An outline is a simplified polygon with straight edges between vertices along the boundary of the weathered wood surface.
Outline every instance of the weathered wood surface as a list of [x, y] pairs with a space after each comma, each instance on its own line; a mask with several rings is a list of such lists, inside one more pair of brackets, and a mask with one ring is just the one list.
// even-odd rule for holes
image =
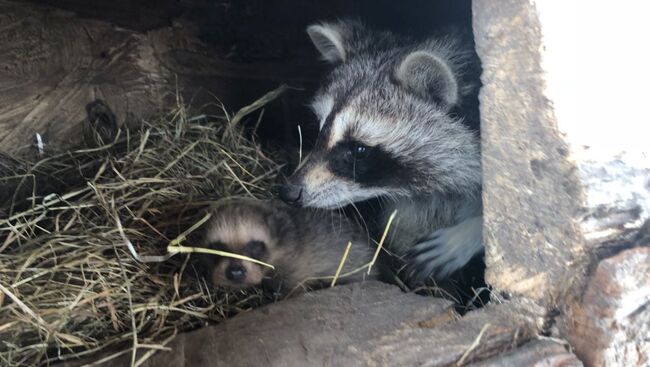
[[544, 72], [540, 53], [542, 34], [534, 4], [526, 0], [510, 0], [503, 2], [481, 0], [473, 2], [474, 28], [476, 50], [483, 64], [482, 87], [480, 94], [482, 149], [484, 181], [484, 235], [486, 247], [486, 281], [499, 290], [523, 295], [547, 304], [555, 301], [565, 280], [573, 270], [570, 266], [581, 247], [582, 238], [573, 223], [580, 206], [581, 193], [573, 165], [568, 161], [568, 149], [557, 128], [552, 106], [544, 94]]
[[[582, 296], [576, 301], [569, 305], [565, 321], [566, 335], [579, 357], [589, 366], [650, 366], [650, 247], [636, 247], [600, 262], [590, 278]], [[644, 246], [649, 246], [650, 242], [647, 238]]]
[[238, 63], [226, 59], [213, 48], [198, 39], [200, 31], [194, 24], [182, 22], [141, 33], [118, 27], [106, 22], [80, 18], [73, 13], [28, 3], [0, 0], [0, 114], [0, 151], [7, 153], [22, 152], [34, 144], [36, 132], [42, 136], [47, 148], [59, 149], [79, 143], [86, 114], [85, 105], [97, 99], [102, 99], [112, 108], [119, 124], [129, 124], [155, 115], [174, 106], [177, 92], [194, 106], [201, 106], [210, 102], [218, 112], [216, 96], [230, 109], [237, 110], [285, 81], [299, 87], [316, 79], [317, 64], [265, 62]]
[[515, 367], [519, 366], [558, 367], [577, 367], [583, 365], [581, 361], [572, 353], [568, 351], [569, 346], [560, 341], [544, 340], [533, 340], [512, 351], [493, 358], [475, 363], [469, 364], [469, 366], [476, 367]]
[[[582, 10], [574, 4], [564, 7], [553, 1], [509, 0], [498, 4], [485, 0], [473, 1], [474, 30], [477, 52], [483, 63], [481, 106], [484, 185], [484, 204], [487, 280], [497, 291], [533, 299], [550, 311], [547, 332], [569, 338], [586, 365], [648, 365], [648, 263], [647, 252], [650, 211], [650, 147], [639, 132], [637, 118], [645, 112], [625, 99], [625, 108], [612, 103], [619, 95], [606, 96], [580, 80], [591, 78], [612, 65], [604, 64], [600, 40], [611, 35], [594, 21], [576, 28], [575, 21]], [[632, 90], [621, 82], [636, 80], [631, 68], [616, 68], [623, 74], [599, 79], [599, 84], [610, 90]], [[611, 8], [600, 5], [590, 8], [590, 13], [610, 16]], [[635, 64], [639, 55], [626, 57]], [[579, 40], [582, 52], [575, 52]], [[592, 14], [587, 20], [599, 18]]]
[[152, 47], [144, 38], [127, 31], [117, 29], [107, 23], [80, 20], [69, 13], [4, 1], [0, 1], [0, 81], [0, 146], [3, 151], [14, 151], [34, 143], [34, 133], [40, 133], [47, 144], [55, 144], [79, 137], [82, 123], [85, 117], [85, 105], [97, 98], [104, 99], [114, 110], [120, 122], [130, 116], [142, 116], [156, 110], [162, 103], [162, 85], [169, 76], [159, 66]]
[[144, 31], [167, 26], [184, 10], [183, 5], [189, 1], [187, 0], [180, 1], [176, 0], [140, 0], [136, 1], [128, 0], [114, 0], [105, 2], [99, 1], [69, 0], [22, 0], [23, 2], [30, 1], [30, 2], [50, 5], [62, 9], [68, 9], [75, 12], [79, 17], [95, 18], [106, 21], [119, 26], [140, 31]]
[[[173, 351], [156, 353], [144, 366], [251, 366], [258, 365], [281, 366], [447, 366], [459, 362], [467, 364], [509, 352], [534, 337], [542, 323], [542, 318], [531, 310], [542, 311], [534, 306], [519, 302], [492, 305], [459, 319], [448, 302], [438, 299], [403, 293], [396, 287], [376, 282], [365, 282], [310, 293], [285, 301], [241, 314], [221, 324], [180, 335], [168, 345]], [[570, 353], [544, 347], [527, 348], [521, 356], [509, 357], [515, 360], [546, 361], [554, 355], [570, 360]], [[125, 364], [127, 358], [110, 363]]]

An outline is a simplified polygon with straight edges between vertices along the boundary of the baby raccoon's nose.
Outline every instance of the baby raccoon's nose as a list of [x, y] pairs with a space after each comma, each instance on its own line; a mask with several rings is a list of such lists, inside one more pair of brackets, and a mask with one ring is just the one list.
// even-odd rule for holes
[[284, 184], [279, 190], [279, 195], [280, 199], [289, 204], [296, 206], [301, 206], [300, 201], [302, 194], [302, 188], [298, 186], [289, 183]]
[[230, 265], [229, 265], [225, 272], [225, 275], [227, 279], [234, 282], [238, 282], [243, 281], [246, 277], [246, 269], [240, 264], [232, 264]]

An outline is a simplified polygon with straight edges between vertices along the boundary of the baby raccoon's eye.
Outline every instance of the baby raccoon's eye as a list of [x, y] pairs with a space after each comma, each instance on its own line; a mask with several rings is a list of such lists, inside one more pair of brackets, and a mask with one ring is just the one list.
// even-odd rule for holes
[[266, 251], [266, 244], [262, 241], [252, 240], [247, 243], [245, 247], [245, 253], [246, 255], [255, 259], [259, 260], [265, 255]]
[[215, 241], [208, 244], [208, 248], [221, 251], [228, 251], [228, 246], [224, 243], [220, 241]]
[[[202, 263], [206, 266], [213, 266], [221, 262], [224, 258], [221, 256], [204, 255], [200, 255], [199, 258]], [[205, 247], [211, 249], [220, 251], [229, 252], [228, 246], [224, 243], [220, 241], [214, 241], [206, 244]]]

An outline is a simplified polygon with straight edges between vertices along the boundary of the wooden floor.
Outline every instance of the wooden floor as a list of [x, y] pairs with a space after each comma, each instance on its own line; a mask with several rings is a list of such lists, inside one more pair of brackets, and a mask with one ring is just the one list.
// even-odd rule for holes
[[[305, 294], [295, 298], [241, 314], [222, 324], [179, 335], [167, 345], [173, 351], [156, 353], [142, 366], [404, 366], [441, 366], [464, 365], [497, 366], [582, 366], [564, 342], [537, 337], [539, 319], [531, 310], [531, 305], [516, 301], [492, 305], [461, 318], [455, 313], [452, 303], [444, 300], [404, 293], [396, 287], [376, 282], [364, 282]], [[128, 365], [132, 356], [125, 355], [116, 360], [107, 361], [104, 365]]]

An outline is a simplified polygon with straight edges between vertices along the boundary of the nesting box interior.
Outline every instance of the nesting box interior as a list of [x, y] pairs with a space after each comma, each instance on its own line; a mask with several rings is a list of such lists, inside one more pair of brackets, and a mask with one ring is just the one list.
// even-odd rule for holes
[[[294, 170], [300, 148], [308, 151], [317, 137], [318, 123], [307, 105], [329, 67], [320, 57], [304, 30], [309, 24], [341, 18], [358, 18], [372, 27], [418, 39], [453, 28], [471, 36], [471, 3], [414, 2], [407, 6], [389, 1], [279, 2], [181, 1], [144, 2], [120, 1], [105, 5], [73, 1], [0, 2], [2, 24], [8, 26], [0, 40], [5, 47], [0, 57], [4, 104], [0, 108], [3, 175], [7, 190], [2, 196], [7, 223], [27, 225], [7, 228], [4, 249], [14, 253], [5, 257], [8, 263], [23, 263], [17, 253], [38, 252], [38, 240], [22, 247], [19, 232], [28, 231], [37, 239], [39, 215], [48, 216], [46, 201], [82, 200], [67, 208], [103, 206], [86, 195], [85, 182], [96, 184], [109, 166], [126, 182], [148, 175], [146, 166], [165, 165], [154, 177], [160, 177], [167, 168], [165, 161], [188, 170], [178, 178], [199, 172], [182, 160], [183, 152], [194, 147], [191, 138], [218, 142], [229, 158], [247, 149], [256, 165], [236, 164], [246, 173], [261, 175], [256, 184], [266, 187], [274, 166], [252, 148], [238, 147], [218, 130], [195, 131], [184, 128], [185, 104], [207, 116], [222, 116], [227, 108], [226, 118], [217, 118], [216, 124], [239, 119], [236, 111], [250, 107], [253, 101], [285, 84], [277, 98], [270, 98], [240, 122], [256, 129], [255, 139], [285, 164], [284, 173]], [[77, 330], [62, 325], [50, 334], [72, 343], [63, 359], [81, 356], [95, 349], [111, 356], [111, 350], [120, 347], [119, 336], [128, 331], [119, 315], [126, 304], [109, 308], [111, 332], [81, 321]], [[182, 313], [204, 306], [201, 316], [217, 320], [237, 313], [236, 309], [266, 302], [257, 297], [233, 297], [226, 307], [185, 300], [193, 297], [179, 292], [179, 318], [162, 315], [152, 341], [168, 337], [170, 330], [187, 331], [201, 324], [200, 317], [188, 322]], [[482, 260], [477, 258], [470, 271], [447, 285], [448, 291], [436, 293], [455, 300], [464, 313], [467, 304], [476, 301], [474, 289], [484, 287]], [[32, 288], [12, 288], [4, 305], [7, 312], [21, 304], [36, 309], [35, 327], [51, 330], [49, 317], [38, 317], [43, 298], [38, 295], [44, 283], [35, 282]], [[171, 227], [159, 208], [148, 202], [139, 213], [158, 212], [157, 217], [141, 217], [157, 233], [172, 239], [198, 219], [195, 209], [183, 208], [183, 219]], [[183, 183], [178, 190], [192, 192], [175, 199], [159, 190], [149, 194], [165, 196], [165, 200], [203, 200], [206, 190], [222, 197], [238, 193], [213, 173], [207, 184]], [[61, 342], [46, 343], [42, 353], [14, 354], [26, 341], [18, 339], [17, 345], [6, 345], [3, 354], [8, 363], [51, 363], [61, 352]], [[57, 216], [55, 220], [69, 220], [67, 227], [86, 226], [86, 232], [69, 241], [90, 241], [86, 254], [107, 254], [90, 238], [103, 230], [91, 216]], [[172, 283], [171, 277], [182, 273], [187, 264], [170, 262], [167, 266], [147, 268], [153, 280]], [[137, 197], [138, 188], [128, 192], [108, 191], [95, 195], [111, 197], [115, 217], [121, 216], [122, 198]], [[134, 283], [138, 290], [129, 290], [130, 304], [141, 301], [137, 293], [149, 294], [153, 283]], [[126, 234], [118, 230], [127, 242], [146, 242], [146, 235], [128, 234], [133, 227], [125, 222]], [[111, 288], [116, 274], [108, 272], [101, 275], [104, 289]], [[209, 164], [209, 155], [191, 157], [197, 169]], [[475, 99], [471, 105], [473, 129], [478, 129], [478, 106]], [[71, 274], [67, 280], [53, 280], [60, 284], [89, 283]], [[113, 332], [117, 337], [107, 342], [89, 342], [86, 337], [104, 338]], [[161, 292], [154, 297], [164, 304], [171, 292]], [[22, 223], [24, 209], [38, 214]], [[127, 301], [114, 294], [109, 302], [119, 303]], [[51, 256], [78, 256], [53, 250]], [[253, 195], [269, 196], [252, 187]], [[488, 299], [485, 291], [476, 305]], [[118, 131], [133, 131], [122, 138]], [[172, 117], [158, 118], [172, 110]], [[44, 270], [47, 259], [36, 267]], [[33, 183], [24, 177], [34, 174]], [[208, 119], [194, 116], [189, 121]], [[62, 241], [56, 235], [48, 241]], [[108, 151], [101, 146], [114, 144]]]
[[[53, 145], [69, 144], [84, 116], [65, 104], [81, 103], [94, 97], [106, 99], [121, 123], [145, 115], [169, 102], [165, 98], [177, 88], [186, 100], [196, 106], [214, 103], [214, 96], [234, 111], [283, 82], [292, 87], [279, 102], [266, 108], [267, 121], [261, 127], [261, 135], [297, 145], [297, 125], [302, 124], [306, 142], [312, 141], [315, 134], [314, 119], [306, 105], [327, 68], [306, 36], [306, 26], [318, 21], [346, 17], [357, 17], [374, 26], [420, 38], [451, 25], [471, 32], [470, 1], [453, 3], [417, 1], [406, 6], [388, 1], [330, 2], [323, 4], [319, 2], [280, 1], [271, 3], [262, 1], [180, 1], [144, 2], [120, 1], [109, 4], [92, 4], [81, 1], [61, 1], [34, 1], [35, 6], [4, 2], [6, 23], [20, 19], [23, 25], [14, 29], [24, 37], [5, 34], [3, 40], [13, 50], [4, 55], [4, 74], [19, 81], [31, 74], [30, 82], [3, 91], [14, 105], [25, 99], [31, 103], [19, 111], [5, 106], [4, 116], [13, 120], [29, 119], [29, 127], [7, 126], [2, 132], [2, 141], [5, 152], [30, 144], [36, 130]], [[79, 88], [70, 102], [42, 100], [62, 88], [61, 83]], [[32, 111], [32, 117], [25, 112], [39, 103], [60, 106], [63, 111]], [[39, 11], [41, 4], [56, 6], [48, 11]], [[36, 55], [26, 65], [20, 61]], [[30, 101], [28, 95], [37, 96]]]
[[[594, 182], [560, 128], [546, 84], [549, 73], [542, 61], [552, 17], [541, 19], [533, 3], [525, 0], [490, 1], [290, 0], [160, 0], [93, 2], [78, 0], [0, 1], [0, 205], [0, 317], [0, 335], [27, 335], [29, 346], [3, 339], [0, 345], [0, 365], [45, 364], [166, 365], [462, 365], [476, 362], [488, 365], [582, 365], [564, 339], [568, 339], [586, 364], [598, 365], [612, 356], [596, 350], [623, 350], [616, 361], [645, 361], [643, 331], [650, 317], [644, 294], [633, 312], [619, 318], [627, 292], [650, 290], [648, 240], [647, 208], [592, 207], [584, 198]], [[168, 206], [156, 206], [160, 197], [178, 204], [212, 199], [206, 191], [271, 197], [272, 190], [231, 180], [217, 191], [220, 178], [211, 176], [187, 191], [184, 185], [198, 177], [195, 170], [210, 165], [209, 156], [185, 157], [188, 149], [211, 149], [193, 141], [217, 141], [225, 161], [240, 153], [254, 158], [229, 173], [255, 175], [254, 183], [272, 187], [271, 176], [288, 174], [297, 166], [299, 150], [309, 151], [318, 133], [318, 123], [307, 105], [328, 69], [304, 31], [311, 23], [340, 18], [359, 18], [370, 26], [419, 39], [452, 29], [469, 34], [484, 69], [473, 76], [482, 86], [480, 94], [463, 106], [466, 121], [481, 137], [482, 148], [485, 258], [476, 258], [447, 285], [411, 292], [395, 278], [392, 285], [370, 282], [330, 288], [251, 310], [252, 306], [273, 301], [256, 294], [211, 293], [203, 288], [184, 288], [188, 263], [180, 260], [149, 269], [122, 249], [134, 278], [122, 282], [124, 263], [119, 259], [106, 264], [114, 269], [89, 286], [84, 272], [64, 268], [78, 261], [41, 260], [57, 247], [44, 240], [41, 250], [20, 258], [11, 255], [36, 244], [35, 233], [54, 236], [87, 219], [85, 210], [102, 210], [111, 225], [80, 230], [85, 237], [56, 238], [60, 249], [88, 256], [77, 241], [93, 243], [99, 254], [111, 259], [128, 237], [145, 242], [157, 234], [167, 239], [181, 238], [201, 217], [199, 210], [184, 208], [182, 225], [159, 214]], [[138, 182], [140, 173], [175, 184], [174, 189], [158, 188], [149, 201], [122, 190], [121, 182]], [[48, 288], [28, 285], [69, 282], [78, 291], [62, 301], [34, 303]], [[110, 344], [86, 337], [98, 330], [86, 320], [106, 318]], [[145, 273], [143, 291], [150, 299], [134, 305], [128, 285]], [[141, 199], [147, 202], [134, 214], [102, 196], [109, 192], [129, 203]], [[214, 125], [234, 122], [244, 124], [246, 144]], [[587, 303], [591, 312], [616, 321], [617, 338], [584, 310]], [[50, 188], [72, 176], [77, 181], [56, 192], [40, 192], [36, 186]], [[607, 230], [607, 237], [592, 236], [594, 220]], [[137, 219], [134, 224], [118, 222], [122, 210]], [[56, 272], [40, 272], [38, 266], [53, 261]], [[87, 132], [89, 123], [101, 125], [107, 132]], [[227, 299], [227, 307], [215, 306], [214, 298]], [[186, 170], [169, 170], [176, 162]], [[189, 116], [185, 105], [200, 113]], [[152, 173], [152, 162], [163, 165]]]
[[[0, 108], [0, 112], [8, 122], [0, 133], [5, 153], [34, 156], [37, 133], [48, 151], [56, 151], [77, 145], [87, 137], [82, 133], [89, 114], [87, 106], [96, 99], [102, 100], [113, 112], [117, 126], [138, 126], [141, 118], [152, 117], [176, 102], [178, 98], [207, 114], [221, 114], [223, 105], [231, 111], [236, 111], [270, 90], [285, 84], [289, 87], [278, 99], [264, 106], [263, 124], [248, 118], [249, 125], [256, 125], [257, 137], [266, 146], [280, 153], [286, 164], [282, 174], [289, 174], [296, 166], [300, 150], [309, 151], [318, 133], [318, 122], [308, 105], [322, 78], [330, 67], [320, 56], [306, 34], [306, 26], [317, 22], [344, 18], [361, 19], [371, 27], [419, 39], [447, 32], [463, 33], [471, 43], [471, 1], [461, 1], [452, 3], [423, 1], [400, 4], [389, 1], [329, 2], [265, 1], [181, 1], [143, 2], [122, 1], [100, 5], [71, 0], [59, 2], [37, 1], [23, 5], [13, 2], [4, 2], [6, 22], [14, 25], [3, 41], [12, 51], [4, 54], [4, 72], [11, 81], [1, 93], [11, 102]], [[476, 258], [469, 267], [446, 287], [462, 306], [472, 302], [478, 306], [487, 300], [487, 292], [476, 298], [475, 290], [484, 288], [482, 259]], [[475, 95], [464, 100], [462, 115], [473, 130], [479, 131], [478, 102]], [[22, 62], [33, 53], [42, 53], [39, 57]], [[478, 72], [472, 78], [479, 83]]]

